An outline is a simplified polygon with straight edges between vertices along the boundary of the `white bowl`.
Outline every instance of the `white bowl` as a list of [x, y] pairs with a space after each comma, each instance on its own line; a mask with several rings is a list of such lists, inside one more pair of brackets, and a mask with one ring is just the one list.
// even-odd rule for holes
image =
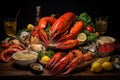
[[114, 43], [115, 42], [115, 38], [114, 38], [110, 36], [102, 36], [98, 38], [100, 39], [98, 40], [100, 40], [104, 43]]
[[24, 51], [17, 52], [12, 55], [12, 57], [15, 61], [15, 63], [21, 66], [27, 66], [32, 63], [36, 62], [38, 58], [38, 53], [33, 51], [32, 51], [22, 50]]

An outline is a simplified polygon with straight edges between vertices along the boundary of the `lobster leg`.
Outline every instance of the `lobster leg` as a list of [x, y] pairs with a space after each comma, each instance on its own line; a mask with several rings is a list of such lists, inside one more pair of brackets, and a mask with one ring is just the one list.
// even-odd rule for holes
[[83, 55], [81, 51], [77, 50], [72, 50], [71, 53], [72, 51], [75, 55], [75, 58], [71, 61], [65, 69], [64, 72], [60, 73], [63, 74], [67, 74], [71, 72], [75, 69], [79, 62], [81, 62], [83, 58]]
[[69, 65], [64, 69], [67, 71], [60, 73], [63, 74], [67, 74], [74, 70], [79, 62], [79, 60], [80, 59], [76, 58], [72, 60], [73, 61], [69, 63]]
[[72, 53], [68, 53], [68, 55], [67, 55], [57, 62], [50, 71], [51, 72], [54, 74], [56, 74], [60, 72], [71, 60], [73, 58], [73, 54]]
[[50, 69], [51, 68], [62, 58], [62, 53], [60, 52], [55, 53], [54, 55], [46, 65], [46, 68]]
[[46, 46], [49, 42], [46, 32], [42, 29], [38, 29], [40, 30], [38, 31], [40, 40], [42, 40], [45, 44]]
[[75, 47], [77, 44], [78, 46], [79, 41], [77, 40], [66, 40], [68, 41], [60, 42], [56, 43], [56, 48], [59, 49], [69, 49]]

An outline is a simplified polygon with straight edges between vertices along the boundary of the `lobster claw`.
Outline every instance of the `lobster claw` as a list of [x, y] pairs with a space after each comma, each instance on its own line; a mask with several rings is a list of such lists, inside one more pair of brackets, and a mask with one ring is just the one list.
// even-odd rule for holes
[[56, 20], [54, 17], [44, 17], [39, 20], [41, 21], [39, 21], [37, 26], [42, 29], [45, 29], [47, 24], [48, 24], [48, 23], [52, 25]]
[[69, 49], [75, 47], [77, 44], [78, 46], [79, 40], [68, 40], [66, 41], [57, 43], [56, 46], [57, 49]]
[[[76, 19], [76, 18], [75, 14], [71, 12], [68, 12], [66, 13], [57, 19], [53, 25], [51, 26], [49, 32], [50, 30], [50, 38], [52, 39], [56, 39], [54, 38], [61, 34], [65, 32]], [[64, 28], [64, 29], [63, 30], [63, 28]]]

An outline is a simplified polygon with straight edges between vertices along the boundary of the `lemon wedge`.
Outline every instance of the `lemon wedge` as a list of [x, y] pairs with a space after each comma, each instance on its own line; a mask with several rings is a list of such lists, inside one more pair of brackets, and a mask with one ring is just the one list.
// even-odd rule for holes
[[87, 37], [85, 33], [80, 33], [79, 35], [78, 33], [77, 39], [80, 41], [84, 41], [88, 38]]
[[47, 63], [50, 59], [51, 58], [47, 56], [43, 56], [41, 60], [41, 62], [46, 62]]

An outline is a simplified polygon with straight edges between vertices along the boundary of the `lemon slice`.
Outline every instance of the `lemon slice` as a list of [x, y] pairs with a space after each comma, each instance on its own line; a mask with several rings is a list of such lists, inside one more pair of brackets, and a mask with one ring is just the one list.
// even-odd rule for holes
[[32, 30], [34, 27], [34, 25], [30, 24], [28, 24], [27, 27], [28, 30]]
[[78, 33], [77, 39], [80, 41], [84, 41], [88, 38], [87, 37], [85, 33], [80, 33], [79, 35]]

